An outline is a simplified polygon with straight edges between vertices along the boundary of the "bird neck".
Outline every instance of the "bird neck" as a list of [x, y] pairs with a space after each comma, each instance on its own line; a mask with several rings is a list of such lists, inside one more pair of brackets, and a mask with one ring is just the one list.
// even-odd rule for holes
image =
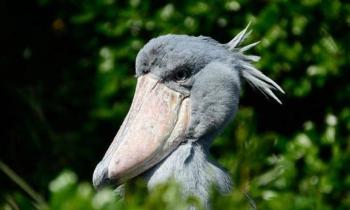
[[146, 174], [146, 178], [148, 182], [148, 188], [151, 189], [158, 184], [168, 182], [171, 178], [181, 185], [184, 196], [194, 196], [198, 197], [203, 205], [207, 208], [209, 208], [209, 201], [210, 191], [213, 186], [217, 187], [217, 190], [222, 193], [228, 193], [231, 188], [231, 183], [230, 176], [214, 162], [209, 159], [209, 149], [199, 143], [197, 143], [202, 141], [198, 141], [194, 142], [189, 142], [180, 146], [165, 159]]

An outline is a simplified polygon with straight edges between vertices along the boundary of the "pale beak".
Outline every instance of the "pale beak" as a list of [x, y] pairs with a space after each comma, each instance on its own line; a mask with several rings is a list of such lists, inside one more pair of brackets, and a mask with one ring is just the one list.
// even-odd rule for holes
[[184, 139], [190, 120], [190, 99], [184, 94], [173, 90], [161, 83], [150, 75], [139, 76], [133, 101], [130, 109], [123, 123], [101, 162], [97, 166], [94, 172], [93, 179], [94, 186], [97, 188], [107, 183], [111, 182], [119, 184], [142, 173], [158, 163], [172, 152]]

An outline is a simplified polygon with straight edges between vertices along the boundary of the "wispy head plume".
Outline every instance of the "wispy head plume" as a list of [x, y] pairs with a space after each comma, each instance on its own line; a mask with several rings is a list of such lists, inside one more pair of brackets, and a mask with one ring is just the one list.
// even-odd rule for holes
[[282, 103], [272, 90], [274, 90], [284, 94], [284, 92], [278, 84], [254, 67], [252, 63], [259, 61], [260, 57], [255, 55], [246, 55], [243, 53], [256, 46], [260, 41], [249, 44], [245, 46], [240, 46], [245, 39], [251, 34], [251, 30], [247, 31], [250, 25], [250, 22], [246, 27], [229, 42], [226, 45], [229, 50], [233, 52], [235, 57], [237, 60], [236, 66], [241, 72], [241, 76], [252, 86], [258, 90], [266, 96], [271, 98], [278, 102], [278, 103], [282, 104]]

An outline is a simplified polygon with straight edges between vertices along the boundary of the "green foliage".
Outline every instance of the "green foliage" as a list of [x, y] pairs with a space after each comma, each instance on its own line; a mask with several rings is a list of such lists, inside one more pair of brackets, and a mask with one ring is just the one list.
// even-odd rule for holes
[[[245, 86], [240, 108], [235, 119], [216, 140], [212, 149], [213, 158], [217, 159], [230, 173], [235, 184], [233, 193], [224, 197], [214, 194], [213, 209], [250, 209], [249, 204], [243, 193], [248, 191], [259, 209], [336, 209], [341, 210], [350, 209], [350, 177], [348, 164], [350, 160], [350, 87], [349, 83], [350, 49], [350, 2], [335, 0], [259, 1], [237, 0], [142, 1], [138, 0], [123, 1], [109, 0], [88, 1], [84, 0], [34, 0], [30, 1], [6, 1], [0, 5], [3, 41], [0, 67], [2, 74], [0, 86], [4, 101], [1, 115], [3, 120], [1, 139], [7, 141], [0, 146], [1, 160], [10, 166], [35, 189], [46, 198], [49, 209], [180, 209], [189, 202], [196, 200], [179, 198], [177, 185], [162, 186], [148, 197], [142, 184], [133, 185], [124, 201], [118, 201], [111, 191], [107, 190], [96, 193], [88, 183], [96, 163], [102, 156], [127, 112], [135, 86], [134, 71], [134, 61], [138, 51], [150, 38], [169, 33], [180, 33], [210, 36], [223, 43], [227, 42], [251, 21], [253, 32], [247, 42], [261, 40], [261, 44], [252, 52], [262, 57], [258, 64], [259, 69], [282, 86], [286, 93], [282, 98], [284, 105], [280, 106], [267, 101]], [[27, 192], [8, 181], [8, 177], [0, 173], [0, 192], [4, 209], [10, 209], [17, 205], [21, 209], [43, 208]], [[55, 178], [60, 172], [68, 169], [78, 174], [67, 171]]]
[[[77, 175], [70, 171], [64, 171], [49, 184], [50, 198], [46, 205], [40, 205], [34, 199], [32, 204], [27, 198], [20, 195], [14, 195], [12, 199], [17, 205], [24, 209], [35, 209], [44, 210], [48, 209], [57, 210], [63, 209], [70, 210], [110, 210], [114, 209], [123, 210], [135, 210], [139, 209], [152, 210], [186, 210], [190, 205], [200, 208], [199, 204], [196, 198], [184, 198], [181, 194], [179, 186], [174, 182], [172, 182], [159, 186], [151, 192], [149, 196], [145, 196], [147, 191], [144, 183], [139, 180], [136, 184], [125, 186], [129, 189], [124, 198], [121, 198], [119, 194], [111, 189], [107, 188], [101, 190], [96, 193], [90, 183], [82, 182], [78, 182]], [[3, 209], [11, 209], [11, 202], [2, 206]]]

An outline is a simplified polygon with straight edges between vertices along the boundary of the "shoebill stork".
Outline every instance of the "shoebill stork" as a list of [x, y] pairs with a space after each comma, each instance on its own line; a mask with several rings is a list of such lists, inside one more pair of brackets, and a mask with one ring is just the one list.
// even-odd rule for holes
[[252, 63], [257, 61], [260, 57], [251, 55], [244, 55], [245, 51], [255, 46], [257, 42], [240, 48], [241, 43], [248, 36], [247, 27], [227, 44], [222, 44], [209, 37], [202, 36], [172, 35], [166, 35], [150, 40], [139, 52], [136, 59], [136, 72], [137, 84], [131, 107], [123, 123], [102, 160], [97, 166], [93, 175], [93, 183], [95, 187], [99, 188], [107, 183], [121, 184], [132, 178], [142, 174], [145, 178], [149, 189], [170, 179], [174, 179], [182, 186], [183, 194], [197, 196], [205, 206], [209, 206], [209, 191], [212, 186], [216, 186], [219, 191], [223, 193], [229, 192], [231, 188], [230, 176], [219, 165], [209, 158], [209, 148], [215, 137], [234, 116], [238, 108], [241, 84], [245, 81], [267, 96], [281, 103], [273, 91], [284, 92], [277, 84], [254, 67]]

